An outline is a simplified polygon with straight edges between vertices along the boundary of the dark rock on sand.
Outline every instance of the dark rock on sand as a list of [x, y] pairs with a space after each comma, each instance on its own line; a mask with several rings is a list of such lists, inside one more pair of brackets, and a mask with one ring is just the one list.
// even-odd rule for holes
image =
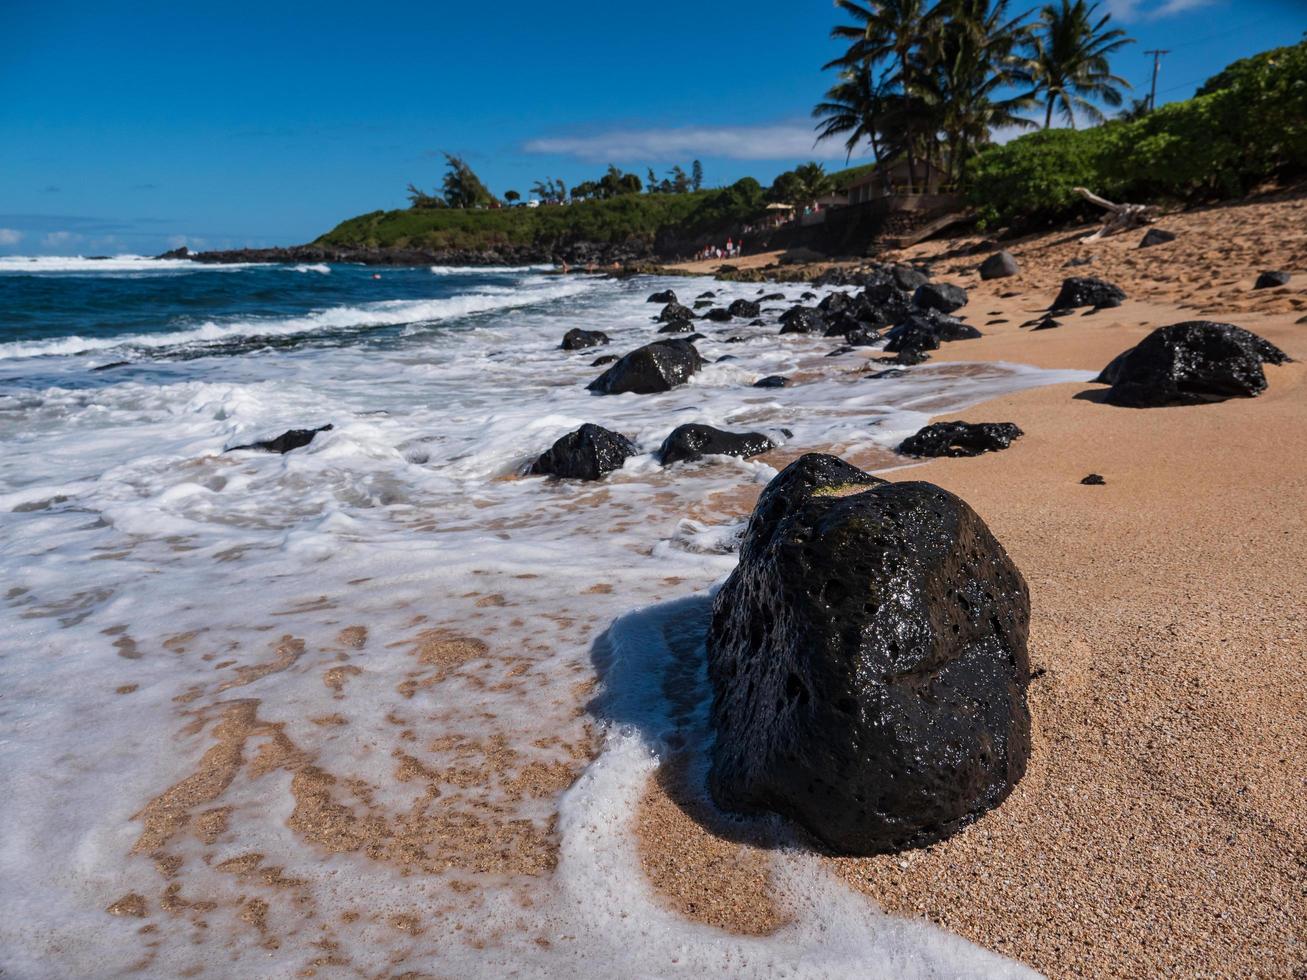
[[1024, 773], [1029, 751], [1028, 591], [1020, 573], [976, 513], [962, 500], [928, 482], [884, 483], [829, 455], [808, 454], [784, 469], [761, 494], [741, 544], [739, 564], [715, 598], [707, 646], [715, 739], [708, 782], [714, 800], [726, 810], [774, 812], [794, 820], [836, 853], [863, 855], [925, 845], [949, 836], [1001, 802]]
[[665, 323], [680, 320], [691, 320], [695, 317], [692, 310], [674, 301], [669, 303], [660, 311], [657, 321]]
[[929, 360], [929, 355], [922, 350], [916, 349], [899, 350], [893, 357], [885, 357], [875, 358], [878, 363], [912, 366], [920, 364]]
[[1139, 249], [1167, 243], [1173, 241], [1176, 237], [1175, 233], [1158, 228], [1149, 228], [1145, 233], [1138, 245]]
[[863, 323], [845, 311], [842, 311], [827, 315], [824, 336], [830, 337], [837, 336], [843, 336], [863, 329]]
[[947, 314], [959, 309], [968, 302], [966, 290], [954, 284], [928, 282], [918, 287], [912, 297], [913, 304], [919, 308], [937, 310]]
[[928, 425], [901, 443], [897, 451], [903, 455], [938, 457], [968, 457], [1007, 448], [1013, 440], [1024, 434], [1014, 423], [969, 423], [961, 421], [951, 421]]
[[903, 264], [895, 264], [889, 268], [890, 279], [901, 289], [908, 293], [912, 292], [929, 281], [931, 277], [925, 272], [915, 267]]
[[560, 346], [564, 350], [577, 350], [610, 343], [610, 338], [604, 333], [600, 331], [590, 331], [577, 328], [573, 328], [565, 334]]
[[638, 454], [636, 447], [623, 435], [593, 424], [588, 423], [557, 440], [550, 449], [537, 458], [528, 473], [584, 480], [598, 480], [608, 473], [621, 468], [626, 459]]
[[727, 455], [745, 458], [759, 454], [775, 447], [774, 443], [765, 435], [758, 433], [733, 433], [702, 424], [686, 424], [677, 427], [664, 441], [656, 454], [660, 464], [669, 465], [676, 462], [697, 460], [706, 455]]
[[1264, 271], [1258, 277], [1253, 288], [1257, 289], [1272, 288], [1288, 284], [1291, 278], [1290, 273], [1283, 271]]
[[813, 307], [795, 306], [787, 311], [779, 318], [782, 325], [781, 334], [798, 333], [824, 333], [826, 326], [826, 320], [821, 311]]
[[1105, 478], [1099, 474], [1090, 474], [1078, 481], [1083, 485], [1096, 486], [1105, 485]]
[[752, 387], [757, 388], [781, 388], [789, 386], [789, 379], [783, 376], [774, 375], [764, 377], [754, 382]]
[[714, 307], [706, 312], [702, 318], [717, 322], [725, 322], [732, 320], [732, 313], [727, 308], [719, 307]]
[[648, 344], [623, 356], [603, 374], [588, 385], [588, 390], [603, 394], [633, 393], [646, 394], [666, 391], [683, 383], [703, 366], [703, 359], [691, 343], [680, 339], [669, 339]]
[[594, 367], [601, 366], [613, 363], [618, 360], [618, 356], [610, 354], [600, 356], [590, 363], [590, 366]]
[[1202, 404], [1237, 397], [1256, 397], [1267, 387], [1262, 363], [1282, 364], [1288, 359], [1284, 352], [1259, 336], [1231, 324], [1202, 321], [1189, 321], [1157, 329], [1136, 346], [1122, 353], [1107, 366], [1095, 381], [1111, 385], [1104, 399], [1113, 404], [1132, 407]]
[[1088, 306], [1099, 308], [1119, 306], [1126, 298], [1125, 292], [1115, 285], [1093, 277], [1071, 277], [1064, 280], [1059, 293], [1049, 309], [1062, 310]]
[[329, 431], [333, 429], [332, 423], [313, 429], [291, 429], [272, 439], [232, 447], [227, 451], [246, 450], [258, 450], [284, 454], [298, 448], [308, 445], [318, 433]]
[[677, 303], [677, 296], [673, 290], [668, 289], [651, 294], [647, 299], [647, 302], [664, 304]]
[[885, 350], [892, 353], [907, 350], [921, 351], [938, 349], [942, 342], [947, 342], [978, 338], [983, 335], [979, 330], [954, 318], [932, 311], [912, 315], [895, 326], [885, 334], [886, 343]]
[[1005, 250], [993, 253], [980, 265], [979, 272], [982, 280], [989, 280], [1017, 275], [1020, 270], [1016, 258]]
[[746, 299], [737, 299], [727, 306], [727, 311], [730, 315], [744, 318], [751, 317], [757, 317], [760, 313], [760, 304]]

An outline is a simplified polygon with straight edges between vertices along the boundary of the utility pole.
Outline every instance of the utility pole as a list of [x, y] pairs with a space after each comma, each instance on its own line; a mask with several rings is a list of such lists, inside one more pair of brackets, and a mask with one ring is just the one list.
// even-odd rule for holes
[[1161, 56], [1171, 52], [1167, 49], [1155, 49], [1142, 52], [1145, 54], [1151, 54], [1153, 57], [1153, 63], [1152, 80], [1149, 101], [1149, 112], [1153, 111], [1155, 107], [1156, 86]]

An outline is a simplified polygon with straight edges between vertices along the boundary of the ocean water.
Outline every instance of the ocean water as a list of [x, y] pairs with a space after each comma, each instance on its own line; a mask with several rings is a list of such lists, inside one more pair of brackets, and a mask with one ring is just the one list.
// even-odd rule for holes
[[[687, 921], [658, 898], [641, 873], [634, 818], [648, 779], [673, 746], [700, 769], [708, 742], [702, 639], [711, 591], [728, 573], [752, 496], [793, 455], [820, 448], [872, 465], [899, 465], [886, 451], [933, 415], [1020, 388], [1087, 377], [1010, 365], [918, 366], [899, 379], [865, 380], [860, 357], [826, 357], [834, 341], [778, 335], [776, 302], [762, 327], [704, 322], [706, 368], [687, 385], [662, 395], [601, 397], [585, 392], [598, 353], [622, 353], [655, 338], [649, 292], [673, 287], [684, 302], [711, 288], [721, 302], [778, 290], [795, 302], [805, 286], [765, 287], [690, 279], [560, 277], [543, 268], [378, 270], [351, 266], [207, 266], [124, 257], [110, 260], [0, 259], [0, 815], [0, 976], [235, 976], [1020, 976], [1025, 969], [921, 922], [890, 919], [830, 877], [813, 856], [784, 845], [765, 856], [786, 925], [767, 937], [741, 937]], [[621, 430], [645, 452], [599, 484], [522, 477], [525, 464], [583, 421]], [[766, 431], [782, 448], [757, 460], [720, 459], [662, 469], [650, 455], [678, 423]], [[297, 427], [335, 427], [287, 456], [227, 449]], [[609, 332], [612, 347], [566, 354], [557, 343], [571, 326]], [[802, 381], [788, 390], [751, 389], [756, 378], [780, 372]]]

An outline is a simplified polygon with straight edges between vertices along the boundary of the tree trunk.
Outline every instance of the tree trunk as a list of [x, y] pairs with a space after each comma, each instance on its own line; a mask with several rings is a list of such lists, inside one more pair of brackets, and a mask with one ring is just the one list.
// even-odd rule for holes
[[909, 193], [914, 193], [917, 182], [915, 131], [911, 101], [907, 55], [907, 51], [900, 51], [900, 73], [904, 94], [904, 103], [906, 111], [906, 119], [905, 126], [907, 149], [907, 156], [909, 179]]
[[1050, 128], [1055, 98], [1051, 93], [1047, 99], [1046, 115], [1044, 127], [1046, 129]]

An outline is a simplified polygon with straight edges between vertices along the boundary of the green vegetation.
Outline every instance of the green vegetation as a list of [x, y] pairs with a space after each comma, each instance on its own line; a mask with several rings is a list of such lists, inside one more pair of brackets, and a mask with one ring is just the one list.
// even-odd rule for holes
[[985, 226], [1038, 227], [1090, 212], [1072, 188], [1083, 185], [1110, 199], [1136, 202], [1209, 200], [1241, 195], [1267, 179], [1307, 172], [1307, 41], [1236, 62], [1207, 82], [1193, 99], [1166, 105], [1135, 119], [1113, 121], [1085, 130], [1045, 130], [984, 151], [972, 167], [968, 192]]
[[480, 249], [507, 246], [535, 246], [545, 248], [574, 242], [619, 243], [635, 240], [651, 242], [662, 234], [686, 240], [727, 230], [758, 217], [765, 207], [764, 190], [754, 178], [745, 178], [724, 189], [676, 194], [628, 193], [559, 205], [489, 209], [436, 208], [377, 211], [346, 220], [315, 243], [356, 247], [381, 247], [439, 249]]
[[1084, 0], [1061, 0], [1058, 5], [1048, 5], [1041, 10], [1038, 27], [1032, 36], [1033, 51], [1031, 73], [1035, 83], [1035, 95], [1045, 102], [1045, 128], [1049, 129], [1055, 109], [1071, 127], [1075, 129], [1077, 113], [1095, 123], [1102, 123], [1105, 117], [1094, 103], [1095, 98], [1113, 107], [1122, 104], [1121, 88], [1130, 86], [1125, 80], [1111, 73], [1107, 57], [1132, 41], [1122, 30], [1108, 27], [1111, 17], [1107, 14], [1095, 20], [1096, 4], [1086, 4]]
[[777, 176], [767, 194], [767, 200], [791, 205], [797, 208], [808, 206], [834, 189], [830, 175], [826, 174], [821, 164], [811, 161]]

